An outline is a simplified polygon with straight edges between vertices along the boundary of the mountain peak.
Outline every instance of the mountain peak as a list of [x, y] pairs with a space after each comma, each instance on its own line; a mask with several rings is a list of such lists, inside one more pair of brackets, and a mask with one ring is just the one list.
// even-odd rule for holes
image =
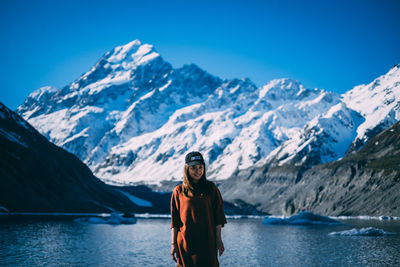
[[371, 83], [364, 85], [359, 85], [342, 95], [343, 99], [347, 106], [360, 113], [365, 117], [365, 121], [357, 130], [358, 134], [356, 139], [354, 142], [354, 146], [357, 150], [360, 147], [371, 137], [398, 121], [400, 117], [400, 65], [396, 64], [385, 74], [375, 79]]
[[152, 45], [148, 44], [143, 44], [137, 39], [129, 43], [115, 48], [106, 54], [105, 59], [111, 64], [119, 64], [125, 69], [129, 69], [141, 64], [146, 63], [160, 56], [156, 51]]
[[189, 73], [205, 73], [206, 71], [202, 69], [198, 66], [196, 64], [192, 63], [193, 64], [185, 64], [180, 68], [176, 70], [184, 72]]
[[309, 94], [304, 94], [310, 89], [305, 89], [301, 83], [295, 80], [290, 79], [286, 78], [276, 79], [272, 80], [262, 87], [260, 91], [260, 97], [262, 98], [266, 97], [272, 100], [292, 100], [300, 98], [303, 96], [307, 96]]
[[32, 98], [39, 99], [46, 94], [51, 94], [59, 90], [55, 87], [51, 86], [45, 86], [36, 90], [29, 94], [28, 98]]
[[118, 46], [117, 45], [116, 49], [124, 49], [128, 50], [134, 47], [137, 47], [142, 45], [141, 41], [138, 39], [136, 39], [124, 45]]
[[[90, 90], [98, 91], [98, 90], [112, 84], [117, 85], [125, 84], [129, 82], [134, 72], [139, 68], [143, 67], [148, 68], [148, 65], [154, 65], [166, 69], [172, 68], [169, 63], [165, 62], [151, 44], [143, 44], [137, 39], [125, 45], [116, 47], [104, 55], [88, 72], [83, 75], [70, 86], [71, 90], [75, 90], [84, 88], [89, 89], [85, 86], [90, 86]], [[143, 70], [139, 71], [139, 75], [144, 74]], [[157, 69], [152, 71], [159, 72]]]
[[391, 68], [387, 74], [388, 75], [392, 75], [400, 71], [400, 63], [396, 64]]

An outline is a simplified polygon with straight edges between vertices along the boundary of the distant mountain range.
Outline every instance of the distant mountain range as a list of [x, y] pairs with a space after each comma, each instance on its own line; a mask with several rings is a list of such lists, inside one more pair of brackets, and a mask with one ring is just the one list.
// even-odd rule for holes
[[[104, 55], [92, 69], [64, 88], [43, 87], [30, 94], [17, 112], [52, 142], [77, 156], [105, 183], [117, 185], [146, 185], [169, 192], [182, 178], [184, 154], [192, 150], [203, 151], [207, 164], [207, 176], [219, 184], [224, 198], [232, 203], [227, 209], [255, 213], [254, 207], [265, 213], [288, 214], [303, 210], [309, 210], [328, 215], [400, 215], [398, 198], [394, 197], [400, 175], [399, 166], [398, 122], [400, 117], [400, 65], [393, 66], [388, 72], [368, 84], [357, 86], [342, 95], [319, 89], [308, 89], [297, 81], [286, 79], [275, 79], [259, 88], [248, 79], [224, 80], [210, 74], [193, 64], [175, 69], [158, 54], [153, 46], [136, 41], [115, 48]], [[124, 190], [144, 197], [156, 192], [139, 187]]]
[[277, 166], [289, 164], [307, 169], [319, 164], [337, 160], [362, 147], [370, 138], [400, 119], [400, 66], [396, 65], [386, 74], [365, 85], [358, 86], [342, 95], [318, 89], [306, 89], [299, 82], [288, 79], [273, 80], [259, 88], [248, 79], [223, 80], [206, 72], [193, 64], [175, 69], [158, 54], [153, 46], [136, 41], [115, 48], [104, 55], [92, 69], [64, 88], [43, 87], [29, 95], [17, 112], [52, 142], [74, 154], [87, 164], [97, 177], [111, 184], [137, 184], [160, 185], [169, 181], [181, 181], [184, 154], [192, 150], [202, 151], [208, 164], [207, 172], [210, 179], [220, 181], [232, 177], [249, 168], [262, 165]]

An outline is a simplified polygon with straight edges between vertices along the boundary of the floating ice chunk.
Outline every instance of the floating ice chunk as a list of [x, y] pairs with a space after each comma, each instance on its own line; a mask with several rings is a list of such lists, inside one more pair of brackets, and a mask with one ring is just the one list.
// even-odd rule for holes
[[384, 216], [379, 216], [379, 220], [384, 221], [389, 220], [393, 220], [394, 218], [390, 216], [386, 216], [382, 215]]
[[400, 220], [400, 217], [386, 216], [385, 215], [379, 216], [369, 216], [363, 215], [365, 216], [344, 216], [334, 217], [341, 220], [355, 220], [353, 219], [362, 220], [378, 220], [382, 221], [391, 220]]
[[271, 217], [266, 217], [262, 223], [268, 225], [339, 225], [343, 224], [340, 221], [324, 216], [304, 211], [292, 216], [287, 218]]
[[107, 222], [103, 219], [98, 217], [91, 217], [86, 220], [90, 223], [95, 224], [102, 224]]
[[392, 235], [396, 235], [396, 233], [391, 232], [387, 232], [381, 229], [372, 227], [367, 227], [369, 228], [364, 228], [358, 229], [354, 228], [350, 230], [341, 231], [339, 232], [333, 232], [329, 233], [329, 235], [334, 236], [379, 236]]
[[138, 214], [134, 215], [138, 218], [145, 219], [163, 219], [167, 218], [165, 219], [171, 218], [171, 215], [169, 214], [154, 214], [145, 213], [141, 214]]
[[100, 217], [84, 217], [82, 218], [78, 218], [73, 220], [76, 222], [87, 222], [93, 224], [105, 224], [107, 223], [106, 220]]
[[120, 214], [116, 213], [112, 213], [109, 218], [93, 217], [78, 218], [73, 221], [78, 222], [87, 222], [93, 224], [111, 224], [115, 225], [122, 224], [135, 224], [137, 221], [134, 215], [125, 215], [121, 216]]

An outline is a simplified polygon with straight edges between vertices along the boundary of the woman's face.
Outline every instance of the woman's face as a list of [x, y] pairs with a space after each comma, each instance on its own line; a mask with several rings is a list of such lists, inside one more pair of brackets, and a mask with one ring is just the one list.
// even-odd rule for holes
[[201, 164], [197, 165], [189, 166], [189, 173], [192, 178], [196, 181], [200, 180], [204, 173], [204, 165]]

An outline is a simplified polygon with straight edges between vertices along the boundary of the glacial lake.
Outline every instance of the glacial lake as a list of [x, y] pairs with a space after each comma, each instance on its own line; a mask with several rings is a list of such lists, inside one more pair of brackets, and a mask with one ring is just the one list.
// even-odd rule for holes
[[[138, 219], [137, 224], [125, 225], [91, 224], [83, 222], [75, 222], [70, 218], [49, 219], [45, 217], [38, 219], [10, 220], [3, 217], [0, 221], [0, 266], [176, 266], [170, 257], [170, 220], [166, 218], [162, 219]], [[400, 221], [361, 220], [357, 219], [341, 221], [347, 225], [337, 226], [304, 226], [266, 225], [262, 224], [262, 219], [229, 219], [222, 232], [226, 252], [219, 258], [220, 266], [400, 266]], [[333, 236], [328, 233], [364, 227], [374, 227], [397, 234], [384, 236]]]

